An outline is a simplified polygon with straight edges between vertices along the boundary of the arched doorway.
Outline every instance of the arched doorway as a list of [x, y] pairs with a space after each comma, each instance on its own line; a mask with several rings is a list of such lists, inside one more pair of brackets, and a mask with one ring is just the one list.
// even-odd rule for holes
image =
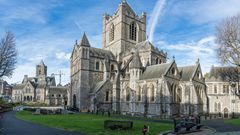
[[76, 108], [76, 95], [74, 93], [73, 98], [73, 108]]
[[228, 118], [228, 109], [226, 108], [224, 108], [224, 118]]

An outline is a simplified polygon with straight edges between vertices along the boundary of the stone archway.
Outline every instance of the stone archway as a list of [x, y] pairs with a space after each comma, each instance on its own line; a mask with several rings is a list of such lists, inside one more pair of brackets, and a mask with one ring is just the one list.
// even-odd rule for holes
[[224, 108], [224, 118], [228, 118], [228, 113], [229, 113], [227, 108]]
[[73, 108], [76, 108], [76, 95], [74, 93], [73, 98]]

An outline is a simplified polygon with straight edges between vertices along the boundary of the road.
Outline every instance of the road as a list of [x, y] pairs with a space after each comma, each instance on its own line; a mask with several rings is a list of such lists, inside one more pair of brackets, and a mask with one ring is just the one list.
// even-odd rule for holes
[[0, 130], [0, 135], [83, 135], [83, 134], [71, 132], [68, 132], [63, 130], [52, 128], [51, 128], [44, 126], [36, 124], [35, 124], [21, 120], [17, 119], [15, 116], [15, 112], [13, 111], [5, 113], [4, 114], [2, 120], [0, 117], [0, 126], [1, 132]]

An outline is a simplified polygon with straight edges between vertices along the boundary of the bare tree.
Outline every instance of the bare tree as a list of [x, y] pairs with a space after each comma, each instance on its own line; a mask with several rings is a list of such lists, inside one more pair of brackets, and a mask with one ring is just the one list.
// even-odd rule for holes
[[10, 77], [11, 77], [12, 74], [14, 69], [15, 69], [15, 65], [17, 61], [17, 54], [15, 42], [15, 38], [12, 32], [7, 31], [5, 34], [5, 36], [1, 39], [0, 44], [0, 78], [5, 77], [3, 76]]
[[238, 67], [240, 67], [240, 14], [237, 15], [232, 17], [227, 18], [220, 23], [216, 28], [217, 32], [216, 33], [216, 41], [218, 45], [217, 51], [220, 61], [224, 64], [229, 64], [234, 65]]

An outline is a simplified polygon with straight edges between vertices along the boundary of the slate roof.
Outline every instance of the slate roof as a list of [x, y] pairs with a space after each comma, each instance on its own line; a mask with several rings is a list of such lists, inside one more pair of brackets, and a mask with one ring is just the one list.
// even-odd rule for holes
[[138, 68], [138, 69], [142, 68], [142, 64], [139, 56], [139, 52], [137, 51], [136, 51], [133, 56], [133, 58], [129, 66], [129, 68]]
[[22, 89], [26, 86], [23, 84], [18, 84], [14, 86], [13, 85], [13, 89]]
[[238, 79], [238, 73], [236, 67], [212, 67], [209, 73], [209, 77], [208, 75], [207, 80], [208, 80], [212, 78], [219, 79], [221, 81], [228, 81], [232, 80], [233, 81], [237, 81]]
[[67, 94], [67, 90], [70, 88], [67, 86], [50, 86], [49, 89], [49, 93], [62, 93]]
[[194, 65], [190, 66], [180, 67], [178, 68], [181, 76], [181, 80], [184, 81], [190, 81], [190, 78], [191, 80], [195, 71], [196, 71], [197, 65]]
[[101, 49], [92, 47], [90, 47], [90, 55], [97, 57], [106, 58], [113, 60], [115, 59], [115, 57], [112, 53], [111, 51]]
[[147, 50], [151, 50], [153, 52], [159, 53], [163, 55], [165, 57], [168, 55], [165, 53], [161, 50], [161, 51], [157, 49], [159, 48], [155, 48], [150, 41], [146, 40], [147, 41], [143, 41], [141, 42], [136, 44], [134, 48], [135, 49], [140, 50], [138, 51]]
[[131, 54], [132, 52], [139, 51], [139, 53], [147, 51], [156, 52], [154, 53], [160, 54], [164, 57], [167, 57], [167, 53], [163, 52], [162, 50], [158, 50], [158, 48], [155, 48], [150, 41], [147, 40], [143, 41], [139, 43], [136, 44], [136, 45], [129, 48], [121, 54], [119, 54], [123, 56]]
[[104, 86], [103, 85], [109, 80], [105, 80], [98, 82], [94, 88], [92, 92], [93, 93], [95, 93], [100, 89]]
[[161, 78], [162, 76], [163, 75], [164, 75], [171, 66], [173, 63], [173, 62], [169, 63], [165, 63], [156, 65], [148, 66], [141, 77], [140, 76], [140, 80], [150, 79], [157, 78]]

